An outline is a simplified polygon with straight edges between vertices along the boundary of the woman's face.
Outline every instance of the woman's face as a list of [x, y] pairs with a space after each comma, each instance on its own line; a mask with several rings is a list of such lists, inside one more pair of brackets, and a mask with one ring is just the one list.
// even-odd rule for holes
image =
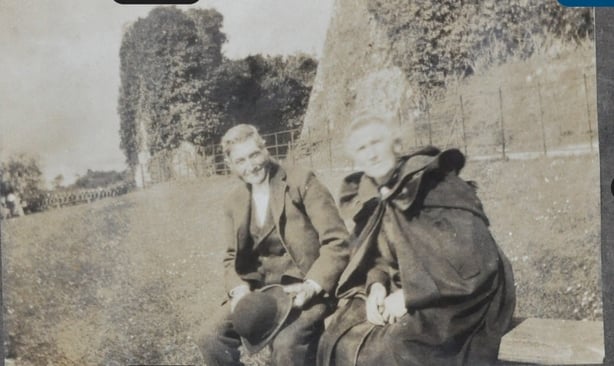
[[367, 175], [375, 179], [381, 178], [387, 175], [394, 167], [396, 163], [395, 142], [390, 131], [386, 126], [376, 123], [370, 123], [358, 127], [349, 134], [346, 140], [347, 149], [356, 166]]

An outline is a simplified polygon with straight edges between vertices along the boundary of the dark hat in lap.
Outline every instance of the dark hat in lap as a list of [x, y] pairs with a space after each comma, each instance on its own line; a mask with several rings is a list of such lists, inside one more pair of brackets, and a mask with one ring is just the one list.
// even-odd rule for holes
[[283, 289], [282, 285], [271, 285], [246, 295], [238, 302], [232, 314], [232, 320], [235, 331], [240, 335], [242, 343], [251, 354], [259, 351], [267, 345], [279, 332], [284, 326], [292, 309], [293, 299]]

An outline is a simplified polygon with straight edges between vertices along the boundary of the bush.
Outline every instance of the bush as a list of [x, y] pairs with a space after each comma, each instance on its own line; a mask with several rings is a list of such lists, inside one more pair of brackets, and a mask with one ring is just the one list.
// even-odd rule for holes
[[128, 170], [122, 172], [112, 171], [94, 171], [88, 168], [86, 175], [79, 177], [69, 188], [84, 189], [88, 189], [102, 187], [106, 187], [117, 183], [128, 182], [132, 180], [131, 175]]
[[566, 42], [577, 42], [593, 36], [593, 17], [590, 8], [576, 9], [563, 7], [555, 1], [525, 0], [496, 1], [492, 0], [447, 0], [435, 2], [428, 0], [407, 1], [401, 0], [367, 0], [369, 10], [385, 30], [393, 45], [392, 49], [395, 63], [404, 70], [414, 85], [426, 90], [444, 86], [446, 79], [452, 76], [465, 76], [475, 72], [476, 65], [487, 65], [501, 63], [512, 57], [527, 58], [539, 49], [543, 38], [554, 37]]
[[[6, 196], [11, 193], [18, 195], [21, 201], [22, 205], [30, 207], [30, 203], [34, 207], [37, 200], [41, 194], [44, 182], [38, 158], [25, 154], [18, 154], [9, 157], [7, 161], [0, 163], [0, 196]], [[32, 211], [32, 208], [28, 207], [28, 211]]]

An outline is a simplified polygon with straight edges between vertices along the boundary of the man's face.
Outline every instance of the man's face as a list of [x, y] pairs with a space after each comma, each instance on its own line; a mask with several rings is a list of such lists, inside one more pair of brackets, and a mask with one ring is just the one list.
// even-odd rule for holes
[[269, 156], [268, 151], [264, 148], [259, 147], [254, 139], [250, 139], [236, 144], [232, 146], [228, 159], [230, 167], [242, 180], [249, 184], [259, 184], [264, 182], [267, 177], [269, 162]]
[[394, 141], [390, 133], [384, 125], [372, 123], [361, 126], [351, 132], [346, 141], [348, 151], [356, 166], [369, 176], [376, 179], [384, 177], [394, 168], [396, 161], [396, 155], [394, 151]]

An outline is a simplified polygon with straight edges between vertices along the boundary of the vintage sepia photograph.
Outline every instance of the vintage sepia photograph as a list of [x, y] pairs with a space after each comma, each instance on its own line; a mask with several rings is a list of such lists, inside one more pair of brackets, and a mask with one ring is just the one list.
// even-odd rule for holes
[[412, 0], [201, 0], [192, 5], [121, 5], [111, 1], [58, 0], [51, 2], [4, 0], [0, 2], [0, 236], [4, 364], [12, 366], [65, 365], [245, 365], [249, 366], [444, 365], [601, 365], [604, 359], [597, 96], [594, 8], [566, 8], [554, 0]]

